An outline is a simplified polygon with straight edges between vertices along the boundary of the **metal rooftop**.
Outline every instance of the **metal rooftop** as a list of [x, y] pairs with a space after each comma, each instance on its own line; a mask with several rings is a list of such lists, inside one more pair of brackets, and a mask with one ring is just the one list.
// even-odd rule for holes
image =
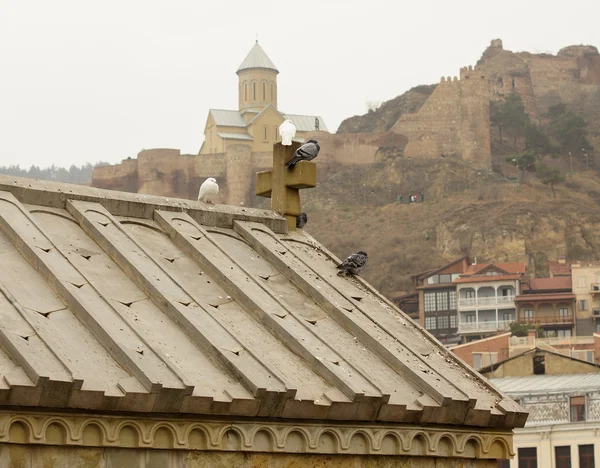
[[527, 394], [536, 394], [559, 393], [573, 392], [591, 390], [598, 390], [600, 387], [600, 373], [592, 373], [588, 374], [554, 375], [538, 375], [518, 377], [514, 377], [494, 378], [489, 380], [502, 391], [512, 396]]
[[237, 73], [243, 70], [257, 68], [270, 69], [278, 73], [278, 70], [259, 44], [257, 40], [256, 42], [244, 60], [238, 68]]

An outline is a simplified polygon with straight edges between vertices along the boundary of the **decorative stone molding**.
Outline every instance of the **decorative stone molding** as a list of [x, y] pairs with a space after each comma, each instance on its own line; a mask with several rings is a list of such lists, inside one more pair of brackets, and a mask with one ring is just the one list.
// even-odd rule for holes
[[183, 420], [164, 420], [149, 418], [138, 419], [117, 416], [69, 415], [61, 414], [0, 412], [0, 443], [75, 446], [169, 449], [223, 451], [336, 454], [398, 455], [494, 459], [505, 459], [513, 456], [511, 431], [463, 430], [445, 426], [440, 428], [396, 425], [324, 425], [294, 422], [286, 423]]

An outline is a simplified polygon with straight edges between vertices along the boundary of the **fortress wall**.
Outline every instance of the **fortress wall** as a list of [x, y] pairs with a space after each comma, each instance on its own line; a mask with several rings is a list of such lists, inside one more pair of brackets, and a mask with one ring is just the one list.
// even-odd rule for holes
[[138, 188], [138, 176], [137, 159], [126, 159], [119, 164], [95, 167], [92, 174], [92, 181], [91, 186], [111, 190], [118, 190], [136, 193]]
[[483, 71], [477, 68], [473, 69], [461, 69], [460, 92], [460, 131], [459, 136], [461, 144], [461, 153], [463, 160], [470, 162], [481, 168], [491, 169], [490, 109], [489, 104], [489, 92], [488, 83]]

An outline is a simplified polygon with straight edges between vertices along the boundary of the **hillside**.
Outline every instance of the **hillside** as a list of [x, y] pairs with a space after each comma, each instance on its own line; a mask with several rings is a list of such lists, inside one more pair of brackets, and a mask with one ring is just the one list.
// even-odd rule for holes
[[337, 133], [352, 133], [383, 132], [388, 131], [401, 115], [411, 113], [417, 112], [435, 89], [436, 85], [422, 85], [413, 88], [403, 94], [381, 104], [377, 109], [368, 111], [370, 112], [361, 116], [355, 116], [345, 119], [338, 128]]
[[[315, 189], [304, 191], [304, 209], [309, 215], [308, 231], [342, 258], [352, 252], [362, 249], [369, 253], [370, 262], [362, 275], [388, 296], [411, 289], [410, 275], [443, 264], [465, 253], [483, 260], [508, 261], [526, 261], [532, 274], [546, 275], [546, 261], [565, 254], [568, 259], [600, 259], [600, 179], [594, 170], [568, 177], [567, 183], [556, 187], [557, 198], [553, 199], [550, 189], [530, 175], [521, 186], [493, 174], [480, 174], [460, 160], [420, 160], [400, 158], [364, 168], [345, 169], [332, 175]], [[425, 203], [401, 204], [395, 201], [398, 194], [418, 193], [425, 192]]]

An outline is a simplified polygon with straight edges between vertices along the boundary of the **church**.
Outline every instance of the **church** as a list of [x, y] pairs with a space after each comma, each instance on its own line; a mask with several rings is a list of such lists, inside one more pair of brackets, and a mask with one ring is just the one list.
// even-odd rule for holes
[[321, 116], [286, 114], [277, 109], [277, 80], [278, 70], [257, 41], [237, 70], [239, 79], [238, 92], [238, 110], [210, 109], [204, 132], [205, 140], [198, 154], [225, 153], [230, 145], [250, 144], [253, 152], [271, 152], [273, 143], [279, 140], [278, 128], [284, 120], [290, 119], [297, 128], [296, 138], [302, 142], [307, 132], [318, 131], [329, 132]]

